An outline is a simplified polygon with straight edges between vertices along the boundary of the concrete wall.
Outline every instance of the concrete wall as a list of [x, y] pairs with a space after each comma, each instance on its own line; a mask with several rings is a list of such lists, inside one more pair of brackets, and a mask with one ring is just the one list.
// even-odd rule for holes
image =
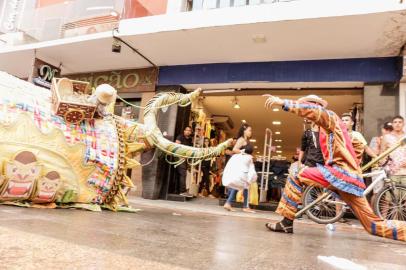
[[[133, 169], [132, 168], [131, 177], [133, 183], [134, 183], [135, 187], [136, 188], [132, 189], [130, 194], [133, 195], [138, 196], [142, 196], [142, 188], [143, 190], [142, 181], [142, 167], [138, 167]], [[141, 105], [142, 107], [146, 106], [147, 102], [157, 93], [153, 92], [147, 92], [142, 94]], [[139, 118], [138, 122], [143, 123], [143, 117], [144, 111], [145, 110], [141, 109], [139, 114]], [[141, 157], [140, 156], [136, 158], [139, 162], [141, 161]]]
[[364, 89], [364, 136], [369, 142], [371, 138], [380, 134], [380, 129], [384, 122], [391, 120], [393, 116], [399, 114], [399, 86], [393, 84], [387, 85], [366, 85]]

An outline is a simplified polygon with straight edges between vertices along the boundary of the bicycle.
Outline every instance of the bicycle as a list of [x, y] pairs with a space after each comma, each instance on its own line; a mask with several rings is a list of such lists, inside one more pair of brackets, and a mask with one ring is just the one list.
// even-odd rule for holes
[[[364, 191], [364, 196], [368, 195], [373, 189], [376, 186], [382, 182], [384, 183], [383, 187], [378, 191], [372, 203], [372, 207], [374, 211], [380, 218], [385, 219], [406, 220], [406, 186], [393, 182], [388, 176], [387, 171], [383, 168], [381, 168], [369, 173], [363, 174], [363, 177], [376, 177], [372, 184]], [[349, 207], [332, 191], [315, 186], [308, 186], [304, 191], [302, 199], [303, 208], [295, 216], [300, 217], [304, 212], [311, 220], [321, 224], [327, 224], [336, 222], [342, 218]], [[362, 168], [363, 172], [384, 158], [399, 147], [406, 144], [406, 137], [403, 137], [396, 145], [384, 152]]]

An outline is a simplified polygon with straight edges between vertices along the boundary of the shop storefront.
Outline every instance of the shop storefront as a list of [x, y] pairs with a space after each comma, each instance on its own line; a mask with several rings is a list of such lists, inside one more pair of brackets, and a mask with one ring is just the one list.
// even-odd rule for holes
[[[329, 108], [339, 114], [351, 112], [355, 121], [355, 129], [364, 133], [368, 140], [377, 134], [382, 123], [399, 113], [396, 105], [399, 100], [397, 83], [400, 79], [401, 58], [397, 57], [385, 58], [351, 59], [278, 62], [193, 65], [161, 67], [158, 85], [178, 84], [190, 91], [199, 87], [205, 89], [203, 96], [198, 105], [192, 109], [187, 123], [193, 127], [196, 146], [200, 146], [203, 138], [208, 137], [213, 145], [235, 136], [242, 122], [247, 122], [253, 126], [254, 136], [252, 140], [259, 163], [256, 171], [261, 172], [263, 159], [266, 127], [273, 131], [272, 143], [274, 147], [271, 156], [272, 162], [280, 164], [284, 160], [291, 161], [299, 144], [304, 127], [303, 120], [280, 111], [270, 112], [263, 109], [264, 99], [261, 95], [271, 93], [283, 98], [294, 99], [311, 94], [319, 95], [330, 103]], [[216, 171], [221, 171], [224, 165], [224, 156], [212, 163], [214, 176], [211, 186], [215, 186]], [[191, 170], [190, 177], [192, 183], [190, 187], [194, 192], [201, 178], [198, 167], [195, 171]], [[265, 187], [269, 192], [266, 201], [279, 196], [272, 193], [271, 189], [282, 188], [270, 180]], [[288, 166], [280, 172], [283, 178]], [[382, 103], [383, 98], [386, 102]]]

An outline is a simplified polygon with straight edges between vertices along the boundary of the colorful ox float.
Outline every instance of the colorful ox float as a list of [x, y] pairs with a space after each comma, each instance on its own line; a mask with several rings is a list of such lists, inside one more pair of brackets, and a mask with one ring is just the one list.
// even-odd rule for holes
[[[169, 93], [161, 93], [149, 101], [144, 111], [144, 124], [132, 122], [104, 111], [108, 103], [101, 97], [107, 93], [99, 90], [82, 103], [88, 106], [70, 105], [61, 101], [62, 91], [57, 92], [36, 86], [0, 71], [0, 203], [29, 207], [74, 207], [98, 210], [102, 208], [131, 211], [124, 190], [133, 187], [132, 180], [125, 175], [126, 170], [141, 165], [133, 158], [135, 153], [139, 153], [152, 146], [183, 161], [196, 163], [207, 157], [220, 154], [227, 146], [229, 142], [207, 149], [199, 149], [176, 144], [166, 139], [157, 126], [156, 115], [161, 108], [172, 105], [187, 106], [200, 94], [199, 90], [189, 94]], [[85, 97], [85, 91], [78, 86], [79, 91], [74, 93], [79, 98]], [[62, 82], [69, 83], [65, 78]]]

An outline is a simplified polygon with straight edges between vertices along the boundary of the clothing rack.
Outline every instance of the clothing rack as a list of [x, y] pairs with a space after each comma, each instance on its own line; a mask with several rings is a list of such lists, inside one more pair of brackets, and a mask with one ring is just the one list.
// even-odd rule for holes
[[[201, 163], [197, 164], [199, 165], [192, 165], [190, 171], [191, 169], [191, 179], [190, 186], [189, 190], [192, 195], [196, 196], [198, 195], [199, 185], [201, 177]], [[202, 127], [198, 124], [197, 124], [194, 131], [193, 146], [194, 147], [202, 148], [203, 144], [204, 136], [200, 136], [198, 131], [202, 129], [204, 127]]]

